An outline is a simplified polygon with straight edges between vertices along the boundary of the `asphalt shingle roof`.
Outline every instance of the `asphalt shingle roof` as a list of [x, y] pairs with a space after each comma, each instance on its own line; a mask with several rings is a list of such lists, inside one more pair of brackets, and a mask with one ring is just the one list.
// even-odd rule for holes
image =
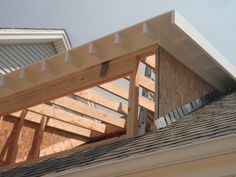
[[84, 167], [88, 165], [92, 165], [109, 161], [124, 159], [133, 156], [171, 148], [207, 140], [231, 134], [236, 134], [236, 91], [227, 95], [223, 96], [219, 99], [184, 117], [178, 120], [174, 123], [154, 133], [148, 134], [130, 139], [100, 146], [95, 148], [76, 152], [62, 156], [41, 161], [26, 165], [23, 165], [9, 170], [0, 172], [0, 177], [8, 177], [12, 176], [25, 177], [41, 176], [46, 174], [58, 172], [74, 168]]

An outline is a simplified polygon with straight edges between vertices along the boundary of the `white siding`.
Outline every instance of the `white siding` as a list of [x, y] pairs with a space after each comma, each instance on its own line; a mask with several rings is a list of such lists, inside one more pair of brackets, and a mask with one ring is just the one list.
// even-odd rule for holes
[[12, 44], [0, 45], [0, 75], [2, 75], [27, 66], [38, 62], [44, 59], [54, 55], [58, 53], [57, 52], [53, 44], [54, 43], [36, 43], [34, 44]]
[[58, 53], [61, 53], [65, 51], [66, 50], [67, 50], [65, 47], [65, 45], [62, 40], [58, 40], [54, 42], [54, 45]]

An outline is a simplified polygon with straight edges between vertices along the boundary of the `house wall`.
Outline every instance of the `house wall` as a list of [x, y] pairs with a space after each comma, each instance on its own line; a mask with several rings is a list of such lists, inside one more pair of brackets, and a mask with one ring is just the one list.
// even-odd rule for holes
[[40, 61], [44, 59], [57, 54], [57, 52], [53, 44], [54, 43], [47, 42], [49, 43], [40, 43], [20, 44], [1, 44], [0, 47], [0, 75], [3, 75], [9, 73], [18, 69], [23, 68], [29, 65], [31, 65]]
[[160, 116], [164, 115], [171, 111], [173, 111], [180, 106], [190, 102], [197, 98], [206, 94], [213, 91], [214, 89], [210, 84], [205, 81], [171, 55], [165, 50], [161, 47], [160, 54], [160, 74], [159, 78], [160, 78], [159, 82], [160, 86]]

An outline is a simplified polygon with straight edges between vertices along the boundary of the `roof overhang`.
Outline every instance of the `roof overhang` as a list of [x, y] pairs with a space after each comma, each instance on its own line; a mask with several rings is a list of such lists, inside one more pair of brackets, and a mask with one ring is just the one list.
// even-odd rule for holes
[[[184, 64], [192, 70], [219, 90], [224, 92], [225, 91], [236, 84], [236, 68], [215, 49], [197, 30], [176, 11], [171, 11], [163, 16], [167, 21], [166, 25], [161, 25], [155, 26], [160, 35], [159, 44]], [[150, 24], [155, 25], [155, 19], [150, 20]]]
[[71, 45], [68, 37], [65, 31], [66, 30], [60, 29], [23, 29], [15, 28], [17, 29], [11, 28], [5, 28], [7, 29], [2, 28], [1, 30], [0, 28], [0, 44], [17, 44], [36, 43], [45, 43], [50, 42], [54, 43], [55, 47], [59, 46], [65, 49], [61, 51], [65, 51], [71, 49]]
[[[75, 168], [56, 173], [56, 172], [46, 175], [45, 176], [49, 177], [54, 176], [52, 177], [61, 176], [68, 177], [72, 176], [83, 177], [91, 176], [89, 177], [112, 176], [133, 176], [135, 174], [138, 176], [146, 176], [148, 174], [153, 174], [149, 176], [156, 176], [153, 170], [160, 173], [160, 176], [168, 176], [170, 175], [164, 175], [169, 173], [173, 167], [177, 166], [180, 170], [178, 174], [180, 176], [201, 176], [207, 174], [207, 176], [215, 176], [216, 174], [220, 176], [224, 176], [231, 175], [236, 173], [235, 165], [236, 153], [236, 135], [228, 135], [226, 136], [217, 138], [196, 143], [185, 145], [178, 147], [165, 150], [160, 150], [152, 153], [142, 154], [136, 156], [130, 157], [124, 159], [116, 160], [88, 166], [84, 167]], [[231, 163], [227, 164], [220, 163], [229, 158]], [[219, 161], [218, 165], [214, 164], [212, 169], [211, 164], [215, 161]], [[191, 165], [195, 167], [191, 171], [187, 170], [183, 171], [185, 169], [189, 169]], [[203, 164], [203, 168], [201, 168], [199, 164], [195, 165], [197, 161], [201, 161], [198, 163]], [[204, 161], [207, 161], [207, 171], [204, 165]], [[142, 172], [146, 173], [146, 175], [142, 174]], [[172, 175], [171, 176], [176, 176], [176, 174]]]
[[[30, 77], [25, 77], [23, 81], [20, 76], [21, 76], [22, 71], [18, 70], [5, 75], [0, 81], [0, 105], [7, 105], [5, 101], [13, 97], [16, 103], [16, 95], [18, 100], [23, 99], [32, 89], [39, 88], [55, 81], [62, 80], [74, 74], [87, 69], [118, 58], [124, 58], [128, 55], [136, 54], [154, 47], [158, 44], [165, 49], [180, 61], [220, 91], [224, 92], [231, 87], [235, 86], [236, 82], [236, 69], [208, 42], [182, 17], [176, 12], [176, 11], [172, 11], [145, 21], [96, 40], [72, 49], [55, 56], [49, 58], [45, 61], [24, 68], [23, 72], [30, 73]], [[46, 72], [50, 72], [50, 77], [45, 77], [45, 66], [50, 64], [49, 68]], [[45, 98], [46, 101], [63, 95], [55, 95], [58, 93], [54, 93], [50, 98]], [[37, 100], [31, 99], [29, 105], [35, 105]], [[5, 109], [0, 111], [3, 114], [7, 113]], [[53, 74], [56, 69], [57, 74]]]

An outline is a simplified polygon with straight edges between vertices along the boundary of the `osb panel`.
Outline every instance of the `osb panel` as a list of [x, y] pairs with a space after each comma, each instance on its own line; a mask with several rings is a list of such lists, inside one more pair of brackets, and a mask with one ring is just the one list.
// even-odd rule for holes
[[184, 65], [163, 49], [161, 47], [160, 62], [160, 116], [164, 115], [171, 111], [175, 110], [178, 107], [190, 102], [199, 97], [213, 91], [214, 89], [213, 87]]
[[35, 128], [32, 128], [25, 125], [22, 129], [21, 132], [21, 136], [19, 140], [19, 147], [17, 157], [17, 159], [20, 158], [27, 156], [31, 148], [34, 137], [35, 132]]
[[14, 123], [12, 122], [7, 122], [3, 120], [2, 122], [2, 126], [0, 128], [0, 166], [4, 165], [4, 161], [6, 160], [6, 157], [8, 146], [10, 142], [9, 140], [10, 140], [11, 133], [14, 126]]
[[[17, 156], [17, 162], [19, 162], [23, 160], [26, 160], [26, 158], [30, 159], [31, 158], [30, 153], [32, 149], [32, 144], [39, 126], [38, 124], [32, 123], [28, 121], [25, 121], [22, 130], [21, 137], [19, 140], [19, 148]], [[19, 121], [15, 118], [11, 117], [5, 117], [2, 122], [2, 127], [0, 127], [0, 166], [8, 165], [5, 162], [8, 146], [9, 148], [9, 143], [13, 138], [12, 133], [11, 135], [14, 125]], [[46, 128], [43, 137], [43, 141], [41, 147], [41, 149], [45, 149], [50, 146], [51, 146], [60, 142], [63, 142], [69, 139], [71, 140], [75, 139], [75, 140], [79, 138], [78, 136], [51, 128]]]

